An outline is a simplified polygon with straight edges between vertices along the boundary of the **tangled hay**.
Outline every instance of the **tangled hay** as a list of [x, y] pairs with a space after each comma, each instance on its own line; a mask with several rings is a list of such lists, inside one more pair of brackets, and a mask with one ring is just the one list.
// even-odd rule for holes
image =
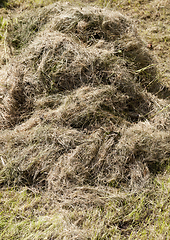
[[[83, 8], [85, 9], [75, 8], [69, 5], [53, 4], [49, 9], [45, 8], [41, 9], [41, 13], [45, 12], [45, 21], [37, 16], [35, 30], [30, 43], [29, 35], [24, 35], [25, 31], [30, 32], [30, 28], [26, 24], [29, 16], [23, 17], [17, 24], [18, 29], [14, 34], [12, 26], [9, 32], [9, 46], [15, 47], [16, 39], [20, 39], [21, 43], [16, 43], [22, 52], [11, 60], [10, 64], [1, 69], [0, 78], [1, 82], [0, 91], [0, 154], [2, 161], [0, 176], [0, 184], [38, 186], [58, 192], [63, 188], [67, 189], [85, 186], [129, 186], [135, 188], [142, 186], [148, 181], [150, 175], [158, 173], [167, 165], [170, 157], [169, 144], [169, 120], [168, 107], [164, 112], [165, 116], [164, 121], [159, 122], [157, 112], [160, 105], [165, 109], [169, 101], [158, 99], [157, 93], [164, 95], [164, 91], [160, 83], [156, 80], [157, 72], [154, 59], [151, 55], [138, 35], [131, 21], [123, 15], [106, 10]], [[32, 22], [36, 15], [31, 15]], [[21, 22], [25, 27], [20, 28]], [[23, 47], [27, 41], [26, 49]]]
[[117, 187], [128, 182], [130, 187], [139, 187], [142, 183], [146, 183], [150, 174], [154, 174], [159, 172], [166, 166], [169, 161], [170, 154], [169, 147], [168, 148], [170, 139], [168, 133], [156, 131], [149, 123], [139, 123], [139, 124], [121, 132], [122, 133], [112, 132], [104, 137], [103, 130], [96, 132], [90, 136], [88, 142], [82, 144], [70, 153], [60, 157], [57, 162], [51, 170], [48, 179], [50, 188], [52, 186], [58, 187], [61, 183], [64, 186], [69, 184], [77, 184], [81, 186], [85, 184], [95, 185], [102, 184]]
[[63, 187], [69, 187], [88, 185], [92, 186], [107, 185], [117, 187], [121, 185], [127, 184], [132, 187], [138, 187], [145, 183], [151, 174], [156, 174], [164, 169], [169, 162], [170, 153], [169, 148], [170, 139], [169, 132], [158, 130], [148, 122], [140, 122], [128, 128], [116, 128], [110, 132], [103, 128], [93, 131], [77, 131], [79, 130], [58, 126], [52, 127], [51, 123], [43, 122], [36, 114], [37, 118], [33, 118], [13, 130], [6, 130], [1, 133], [0, 143], [4, 150], [1, 151], [1, 155], [4, 156], [5, 165], [1, 172], [1, 176], [0, 180], [1, 184], [7, 183], [11, 184], [15, 181], [17, 185], [22, 184], [37, 186], [45, 186], [49, 189], [58, 190]]

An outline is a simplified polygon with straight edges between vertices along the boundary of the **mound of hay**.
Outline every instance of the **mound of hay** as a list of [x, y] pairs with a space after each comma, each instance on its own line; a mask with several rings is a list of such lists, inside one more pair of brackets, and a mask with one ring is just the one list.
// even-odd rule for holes
[[[21, 53], [11, 59], [9, 65], [3, 67], [0, 71], [0, 132], [0, 154], [2, 161], [0, 176], [0, 184], [38, 186], [59, 191], [63, 188], [67, 189], [85, 185], [95, 186], [104, 185], [117, 187], [121, 185], [135, 188], [144, 185], [151, 174], [156, 174], [166, 166], [170, 157], [169, 146], [169, 125], [168, 102], [157, 98], [156, 93], [161, 91], [161, 85], [156, 79], [157, 72], [154, 59], [151, 55], [138, 35], [131, 21], [119, 13], [115, 13], [108, 10], [75, 8], [69, 5], [56, 4], [49, 7], [50, 11], [46, 8], [40, 9], [46, 13], [45, 18], [49, 20], [43, 22], [41, 18], [36, 18], [36, 26], [40, 26], [29, 39], [19, 38], [23, 44], [19, 44]], [[25, 24], [23, 28], [19, 28], [22, 21], [18, 21], [18, 29], [15, 33], [23, 36], [26, 28], [29, 33], [31, 29]], [[158, 109], [158, 105], [165, 109], [165, 120], [160, 123], [156, 117], [162, 113]], [[16, 47], [13, 43], [16, 38], [11, 27], [9, 32], [11, 39], [10, 46]], [[24, 42], [28, 43], [24, 49]], [[31, 23], [26, 15], [27, 22]], [[33, 22], [33, 15], [30, 16]]]
[[67, 187], [82, 186], [88, 184], [92, 186], [97, 186], [101, 184], [117, 187], [123, 184], [133, 187], [138, 187], [145, 183], [151, 174], [155, 175], [164, 169], [169, 162], [170, 155], [169, 146], [170, 141], [169, 132], [158, 130], [148, 122], [140, 122], [129, 127], [119, 128], [115, 126], [110, 132], [103, 128], [93, 131], [80, 131], [61, 126], [61, 125], [53, 127], [48, 121], [42, 122], [41, 117], [33, 117], [24, 124], [15, 128], [15, 130], [9, 130], [1, 131], [0, 143], [3, 148], [1, 155], [5, 164], [1, 171], [0, 183], [17, 184], [23, 184], [37, 186], [45, 186], [49, 189], [58, 190], [63, 187]]
[[88, 184], [93, 185], [104, 184], [116, 187], [120, 186], [128, 182], [129, 186], [134, 187], [138, 187], [142, 185], [142, 183], [146, 183], [150, 174], [155, 174], [162, 170], [166, 166], [169, 161], [170, 154], [169, 147], [170, 138], [168, 133], [163, 132], [159, 132], [148, 123], [139, 123], [139, 124], [128, 129], [124, 130], [120, 133], [116, 132], [112, 132], [107, 134], [101, 130], [91, 135], [88, 142], [82, 144], [70, 153], [61, 156], [50, 172], [48, 180], [49, 181], [49, 185], [57, 188], [60, 184], [64, 185], [75, 184], [81, 185]]

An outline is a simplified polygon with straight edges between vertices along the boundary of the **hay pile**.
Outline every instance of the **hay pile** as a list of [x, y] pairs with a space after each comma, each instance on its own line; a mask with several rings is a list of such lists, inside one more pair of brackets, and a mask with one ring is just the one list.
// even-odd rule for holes
[[[55, 4], [41, 9], [41, 17], [45, 12], [45, 20], [40, 17], [34, 18], [35, 14], [26, 16], [10, 27], [9, 32], [9, 48], [16, 50], [18, 55], [10, 59], [10, 63], [0, 69], [0, 152], [1, 160], [0, 185], [25, 185], [43, 188], [57, 193], [69, 191], [85, 185], [97, 187], [101, 186], [138, 188], [144, 185], [152, 174], [156, 174], [166, 166], [170, 157], [169, 144], [170, 140], [169, 129], [170, 116], [168, 112], [168, 101], [158, 98], [158, 96], [166, 97], [169, 92], [157, 80], [156, 62], [138, 35], [133, 23], [125, 16], [108, 10], [79, 8], [68, 5]], [[25, 23], [33, 23], [35, 19], [36, 24], [34, 33]], [[25, 35], [25, 31], [30, 32], [31, 36]], [[19, 28], [22, 22], [24, 28]]]

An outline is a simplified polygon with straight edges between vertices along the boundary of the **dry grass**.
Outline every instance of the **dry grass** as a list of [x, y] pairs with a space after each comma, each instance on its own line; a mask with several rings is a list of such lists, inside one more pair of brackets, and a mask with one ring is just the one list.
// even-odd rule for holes
[[1, 191], [1, 215], [3, 219], [0, 226], [2, 230], [1, 232], [0, 239], [7, 239], [11, 238], [18, 239], [91, 239], [152, 239], [156, 237], [158, 239], [169, 238], [169, 175], [162, 177], [158, 176], [155, 180], [153, 184], [150, 184], [150, 188], [146, 188], [140, 193], [128, 193], [124, 194], [111, 188], [92, 188], [84, 186], [73, 191], [71, 190], [65, 196], [65, 191], [61, 194], [49, 192], [43, 195], [35, 189], [26, 187], [19, 190], [11, 189]]
[[[11, 72], [5, 78], [3, 68], [1, 81], [2, 89], [2, 108], [1, 115], [3, 126], [7, 125], [12, 125], [21, 121], [18, 117], [24, 117], [22, 113], [22, 108], [29, 114], [33, 107], [33, 97], [42, 94], [54, 94], [74, 89], [88, 85], [95, 87], [101, 84], [113, 85], [120, 93], [116, 101], [125, 102], [126, 108], [121, 110], [130, 118], [139, 119], [139, 115], [144, 116], [150, 110], [151, 104], [144, 95], [142, 88], [157, 93], [162, 96], [167, 95], [169, 91], [164, 89], [156, 79], [156, 72], [155, 61], [143, 44], [136, 33], [135, 29], [129, 20], [120, 14], [105, 10], [101, 13], [99, 9], [94, 8], [93, 11], [86, 8], [81, 12], [74, 8], [70, 11], [70, 6], [66, 5], [65, 12], [59, 4], [41, 10], [41, 14], [47, 18], [52, 19], [45, 27], [51, 30], [43, 30], [26, 49], [21, 48], [23, 52], [13, 61], [13, 67], [9, 66], [5, 71]], [[20, 21], [16, 24], [20, 32], [9, 30], [8, 34], [10, 41], [20, 38], [22, 43], [28, 42], [25, 38], [29, 36], [29, 41], [31, 40], [30, 32], [29, 28], [25, 27], [21, 28]], [[79, 31], [80, 25], [83, 21], [90, 25]], [[29, 11], [22, 22], [28, 22], [28, 16], [31, 17]], [[5, 94], [7, 82], [9, 91]], [[34, 20], [42, 23], [40, 18]], [[13, 47], [11, 41], [8, 47]], [[95, 30], [91, 25], [95, 23]], [[11, 37], [14, 31], [15, 36]], [[86, 35], [86, 39], [81, 38]], [[21, 112], [17, 116], [17, 111]], [[67, 22], [65, 19], [68, 14]], [[130, 116], [129, 111], [134, 117]], [[62, 25], [62, 29], [58, 28]], [[140, 110], [137, 110], [138, 106]]]
[[[169, 148], [170, 140], [169, 90], [160, 80], [158, 72], [158, 61], [151, 50], [147, 49], [146, 44], [140, 37], [132, 20], [120, 13], [98, 7], [73, 5], [69, 3], [57, 3], [43, 7], [44, 3], [39, 7], [35, 4], [36, 12], [31, 11], [31, 2], [25, 1], [29, 6], [6, 26], [6, 36], [3, 40], [6, 45], [6, 62], [1, 65], [0, 74], [0, 170], [1, 202], [0, 239], [135, 239], [169, 239], [170, 235], [169, 222], [169, 168], [170, 152]], [[140, 6], [139, 2], [121, 1], [123, 8], [127, 10], [129, 6]], [[115, 2], [119, 9], [120, 1], [110, 1], [110, 7]], [[16, 2], [17, 6], [26, 7], [22, 2]]]

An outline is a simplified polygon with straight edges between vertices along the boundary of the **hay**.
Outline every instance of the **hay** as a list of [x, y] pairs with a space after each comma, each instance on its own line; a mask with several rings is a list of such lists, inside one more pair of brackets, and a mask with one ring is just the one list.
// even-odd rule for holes
[[[10, 41], [14, 41], [17, 37], [9, 34], [16, 34], [27, 37], [27, 40], [21, 38], [23, 52], [15, 60], [12, 60], [13, 67], [7, 68], [8, 76], [1, 78], [1, 82], [5, 87], [8, 82], [8, 93], [1, 94], [5, 96], [2, 100], [1, 113], [0, 115], [3, 123], [2, 127], [9, 126], [13, 126], [28, 117], [36, 104], [34, 100], [45, 94], [51, 95], [68, 91], [86, 86], [90, 86], [95, 87], [101, 84], [110, 85], [114, 85], [117, 90], [121, 92], [120, 103], [122, 97], [129, 99], [124, 102], [127, 107], [122, 111], [127, 112], [127, 119], [137, 121], [149, 111], [151, 111], [152, 106], [142, 92], [142, 87], [153, 92], [160, 92], [161, 86], [156, 79], [156, 69], [154, 60], [138, 36], [135, 28], [130, 20], [119, 13], [112, 12], [108, 10], [102, 10], [95, 8], [92, 11], [87, 8], [81, 9], [76, 8], [66, 5], [54, 4], [37, 11], [37, 14], [28, 12], [25, 16], [21, 16], [21, 22], [19, 19], [8, 32]], [[26, 23], [32, 24], [32, 20], [41, 25], [33, 35], [29, 36], [32, 33]], [[20, 100], [15, 98], [11, 93], [20, 91]], [[33, 40], [24, 50], [25, 41], [28, 42]], [[26, 114], [24, 117], [22, 109], [25, 109]], [[3, 92], [7, 91], [4, 86]], [[13, 30], [17, 28], [19, 32]], [[88, 39], [92, 39], [90, 44]], [[45, 24], [46, 28], [42, 29]], [[14, 47], [9, 43], [10, 47]], [[41, 18], [43, 15], [43, 22]], [[130, 111], [132, 116], [130, 117]], [[16, 116], [12, 113], [16, 113]]]
[[[62, 186], [78, 185], [82, 186], [85, 184], [95, 185], [104, 184], [116, 187], [118, 187], [128, 183], [129, 187], [138, 188], [142, 186], [142, 184], [146, 184], [150, 174], [156, 174], [162, 171], [163, 169], [169, 162], [170, 153], [169, 148], [169, 140], [170, 142], [169, 134], [157, 131], [148, 123], [140, 123], [124, 131], [120, 135], [116, 132], [111, 133], [104, 137], [102, 131], [93, 134], [89, 136], [89, 142], [82, 144], [70, 153], [60, 157], [54, 167], [49, 174], [49, 178], [48, 179], [50, 187], [55, 186], [56, 189], [61, 183]], [[90, 140], [92, 136], [94, 140]]]
[[32, 40], [33, 40], [35, 34], [40, 31], [47, 22], [48, 22], [50, 13], [52, 9], [48, 7], [44, 8], [39, 8], [34, 10], [36, 11], [28, 10], [23, 12], [25, 13], [20, 14], [20, 16], [11, 20], [8, 25], [7, 32], [7, 41], [8, 45], [11, 49], [12, 53], [15, 54], [21, 51], [21, 48], [26, 46]]
[[[5, 78], [4, 75], [1, 81], [1, 93], [2, 95], [0, 109], [1, 107], [0, 116], [1, 121], [0, 125], [0, 129], [8, 127], [11, 127], [18, 123], [23, 119], [28, 118], [30, 112], [31, 112], [32, 108], [33, 98], [32, 91], [30, 87], [28, 89], [28, 85], [25, 81], [24, 83], [23, 80], [24, 74], [20, 68], [16, 68], [18, 69], [12, 69], [12, 73], [9, 77]], [[11, 68], [7, 70], [11, 70]], [[3, 75], [3, 70], [2, 73]]]
[[107, 16], [105, 10], [97, 9], [97, 8], [92, 11], [87, 8], [83, 8], [82, 10], [78, 9], [72, 9], [68, 12], [67, 10], [54, 19], [52, 24], [54, 29], [64, 33], [70, 34], [78, 38], [83, 42], [89, 45], [94, 44], [97, 40], [102, 39], [108, 42], [112, 41], [112, 42], [122, 35], [126, 32], [131, 32], [133, 28], [131, 22], [126, 19], [123, 15], [117, 12], [112, 12], [107, 11]]
[[[36, 123], [32, 124], [28, 128], [28, 123], [23, 126], [16, 128], [16, 134], [12, 131], [7, 130], [1, 134], [0, 142], [4, 149], [0, 154], [5, 157], [5, 162], [6, 166], [1, 170], [1, 184], [7, 183], [11, 185], [14, 181], [17, 184], [23, 184], [37, 186], [45, 186], [56, 191], [56, 189], [87, 185], [96, 186], [102, 184], [117, 187], [121, 184], [127, 184], [131, 187], [138, 187], [144, 185], [151, 174], [156, 174], [163, 170], [169, 162], [170, 153], [169, 148], [169, 144], [170, 140], [168, 132], [158, 130], [148, 122], [143, 123], [141, 122], [129, 128], [121, 129], [117, 127], [109, 133], [105, 129], [101, 128], [93, 132], [79, 131], [73, 129], [63, 128], [61, 126], [53, 128], [42, 123], [40, 119], [35, 119]], [[120, 132], [115, 131], [120, 129]]]
[[[170, 154], [169, 149], [169, 114], [167, 110], [158, 114], [158, 104], [165, 108], [169, 103], [165, 100], [157, 98], [156, 93], [161, 91], [161, 84], [156, 80], [157, 72], [154, 59], [151, 55], [138, 35], [131, 21], [122, 15], [108, 10], [75, 8], [70, 5], [55, 4], [49, 7], [41, 9], [41, 13], [45, 13], [45, 21], [35, 14], [29, 17], [35, 21], [38, 30], [30, 33], [30, 29], [25, 23], [29, 21], [27, 16], [18, 22], [16, 34], [23, 35], [27, 31], [32, 36], [24, 35], [27, 39], [22, 38], [18, 46], [22, 52], [11, 59], [9, 64], [1, 69], [0, 79], [1, 83], [0, 94], [1, 98], [0, 113], [0, 154], [4, 160], [1, 165], [0, 180], [0, 185], [25, 185], [39, 187], [58, 192], [63, 188], [68, 190], [85, 185], [90, 186], [104, 186], [137, 188], [145, 185], [152, 174], [156, 174], [165, 168], [168, 163]], [[16, 37], [11, 27], [9, 32], [11, 39], [10, 45], [14, 46], [12, 42]], [[157, 115], [164, 116], [162, 122], [158, 121]], [[25, 24], [21, 29], [20, 24]], [[26, 41], [28, 45], [24, 48]], [[6, 70], [7, 74], [3, 74]]]
[[[103, 86], [104, 85], [95, 88], [89, 87], [80, 88], [66, 97], [63, 102], [57, 110], [54, 110], [45, 115], [45, 118], [51, 122], [56, 121], [63, 125], [69, 126], [74, 128], [83, 129], [93, 130], [102, 126], [109, 126], [107, 127], [119, 126], [124, 123], [129, 122], [135, 122], [143, 118], [146, 113], [148, 113], [148, 110], [152, 108], [151, 103], [147, 94], [145, 93], [140, 93], [139, 89], [131, 87], [129, 92], [129, 94], [127, 90], [126, 95], [124, 92], [120, 91], [113, 85], [109, 85]], [[123, 87], [126, 88], [126, 85]]]
[[[99, 49], [98, 46], [93, 46], [89, 48], [81, 47], [71, 39], [62, 34], [55, 32], [43, 31], [27, 49], [23, 54], [24, 58], [21, 62], [19, 69], [15, 64], [16, 69], [14, 70], [9, 69], [10, 73], [9, 76], [2, 80], [3, 83], [8, 82], [9, 93], [14, 87], [18, 92], [19, 85], [22, 81], [23, 95], [22, 97], [28, 106], [27, 111], [32, 110], [33, 106], [32, 99], [43, 94], [54, 94], [72, 90], [88, 85], [95, 87], [102, 84], [115, 86], [109, 91], [119, 91], [114, 95], [121, 95], [116, 97], [118, 102], [122, 102], [122, 105], [126, 105], [125, 109], [119, 110], [125, 112], [124, 117], [127, 111], [127, 118], [137, 120], [151, 110], [151, 105], [142, 91], [143, 85], [136, 83], [136, 74], [133, 74], [132, 69], [133, 65], [128, 64], [126, 60], [115, 54], [115, 49], [113, 45], [108, 49]], [[13, 124], [15, 119], [11, 112], [8, 110], [7, 112], [9, 116], [11, 115], [11, 125]], [[10, 107], [16, 110], [17, 106], [16, 102], [11, 100], [14, 104]], [[21, 72], [19, 76], [16, 77], [15, 71]], [[16, 115], [16, 123], [22, 120], [18, 120]], [[106, 105], [111, 105], [114, 103], [106, 103]], [[12, 78], [16, 79], [15, 84]], [[13, 99], [11, 95], [7, 97]], [[7, 122], [10, 122], [10, 117]]]

